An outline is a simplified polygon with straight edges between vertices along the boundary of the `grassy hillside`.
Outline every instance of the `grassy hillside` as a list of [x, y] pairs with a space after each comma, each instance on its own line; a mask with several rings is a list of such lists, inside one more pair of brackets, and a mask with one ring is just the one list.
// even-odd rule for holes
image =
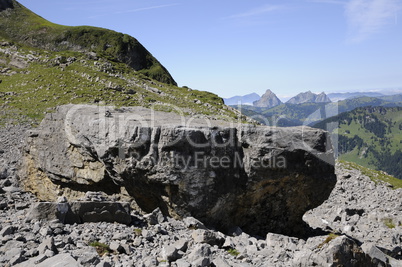
[[45, 112], [49, 112], [58, 105], [70, 103], [94, 103], [111, 104], [119, 106], [134, 106], [139, 105], [147, 107], [154, 107], [159, 110], [166, 111], [182, 112], [187, 115], [193, 115], [197, 114], [225, 120], [237, 118], [237, 113], [223, 104], [223, 100], [215, 94], [165, 84], [151, 79], [127, 66], [126, 64], [112, 61], [101, 57], [96, 57], [92, 54], [66, 51], [60, 52], [52, 52], [44, 50], [22, 47], [0, 39], [0, 95], [1, 119], [9, 118], [39, 121], [43, 118]]
[[94, 52], [100, 56], [112, 61], [125, 63], [135, 70], [139, 71], [150, 78], [166, 83], [176, 85], [176, 83], [169, 73], [139, 42], [131, 36], [106, 29], [86, 26], [73, 27], [60, 25], [52, 23], [37, 15], [14, 0], [2, 0], [0, 4], [0, 36], [6, 39], [16, 41], [22, 45], [39, 48], [52, 51], [61, 51]]
[[397, 106], [401, 104], [402, 103], [396, 103], [385, 100], [375, 97], [370, 97], [362, 96], [364, 97], [359, 97], [336, 102], [337, 103], [332, 103], [332, 105], [336, 105], [338, 109], [339, 113], [350, 111], [359, 107], [380, 106], [384, 106], [388, 105]]
[[396, 95], [390, 95], [378, 97], [380, 99], [391, 102], [402, 102], [402, 94], [398, 94]]
[[338, 128], [333, 131], [334, 137], [338, 139], [338, 151], [340, 159], [357, 163], [363, 166], [379, 170], [385, 171], [398, 178], [402, 179], [402, 107], [396, 107], [388, 108], [386, 107], [366, 107], [353, 110], [325, 120], [314, 126], [318, 128], [326, 129], [326, 126], [334, 122], [339, 124]]
[[327, 103], [303, 103], [301, 104], [283, 104], [261, 112], [264, 117], [269, 118], [276, 120], [276, 125], [281, 126], [289, 126], [308, 125], [321, 119], [323, 110]]
[[15, 1], [7, 0], [0, 0], [0, 125], [11, 120], [16, 122], [27, 121], [34, 124], [40, 122], [46, 112], [50, 112], [58, 105], [73, 103], [98, 103], [104, 105], [152, 107], [162, 111], [171, 111], [183, 114], [214, 119], [232, 120], [239, 118], [239, 113], [223, 104], [223, 100], [215, 94], [176, 86], [174, 81], [160, 63], [136, 40], [130, 36], [103, 29], [90, 27], [70, 27], [53, 24], [31, 12]]

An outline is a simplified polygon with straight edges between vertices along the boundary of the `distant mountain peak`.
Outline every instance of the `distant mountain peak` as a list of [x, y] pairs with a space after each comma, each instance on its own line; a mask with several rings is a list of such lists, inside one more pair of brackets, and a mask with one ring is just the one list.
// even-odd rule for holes
[[281, 100], [269, 89], [267, 89], [264, 95], [258, 100], [253, 102], [253, 105], [257, 107], [260, 107], [271, 108], [279, 105], [282, 104]]
[[331, 101], [325, 93], [323, 92], [319, 94], [315, 94], [313, 93], [309, 90], [310, 91], [300, 93], [294, 97], [288, 100], [286, 103], [293, 104], [312, 103], [327, 103], [331, 102]]
[[253, 102], [260, 99], [260, 95], [259, 95], [256, 93], [251, 93], [246, 95], [240, 96], [235, 96], [228, 98], [224, 98], [224, 101], [226, 105], [239, 105], [237, 104], [246, 105], [252, 105]]

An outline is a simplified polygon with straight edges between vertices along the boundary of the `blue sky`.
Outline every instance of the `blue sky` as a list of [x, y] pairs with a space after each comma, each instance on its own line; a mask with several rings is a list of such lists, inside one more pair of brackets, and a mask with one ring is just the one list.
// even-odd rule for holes
[[315, 92], [339, 92], [402, 88], [402, 0], [264, 0], [224, 0], [220, 1], [202, 0], [113, 0], [71, 0], [67, 1], [51, 0], [20, 0], [19, 2], [50, 21], [65, 25], [88, 25], [102, 27], [129, 34], [138, 39], [170, 72], [180, 86], [187, 86], [196, 89], [214, 92], [223, 97], [242, 95], [253, 92], [263, 94], [268, 88], [280, 96], [289, 96], [308, 90]]

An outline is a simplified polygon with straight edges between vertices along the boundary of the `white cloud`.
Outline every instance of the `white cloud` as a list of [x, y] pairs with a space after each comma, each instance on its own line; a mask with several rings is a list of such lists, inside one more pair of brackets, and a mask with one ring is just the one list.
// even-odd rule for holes
[[254, 9], [252, 9], [243, 13], [237, 14], [227, 17], [225, 18], [230, 19], [243, 18], [256, 16], [260, 15], [274, 11], [284, 8], [282, 6], [276, 5], [265, 5]]
[[343, 5], [347, 3], [345, 1], [337, 0], [308, 0], [308, 2], [318, 3], [333, 4]]
[[365, 40], [382, 30], [386, 26], [392, 23], [395, 23], [395, 18], [399, 9], [402, 7], [401, 0], [350, 0], [345, 7], [345, 13], [349, 26], [349, 35], [348, 42], [360, 42]]
[[[144, 11], [149, 10], [164, 8], [174, 6], [180, 5], [177, 3], [173, 3], [171, 4], [159, 5], [133, 9], [127, 9], [129, 10], [111, 12], [98, 15], [89, 16], [88, 18], [92, 19], [106, 16], [110, 16], [110, 14], [119, 14], [132, 13]], [[110, 7], [106, 6], [102, 8], [105, 9], [113, 9]]]
[[143, 11], [155, 9], [158, 9], [168, 7], [175, 6], [179, 4], [177, 3], [172, 3], [174, 4], [169, 4], [154, 6], [147, 7], [134, 9], [128, 10], [123, 11], [115, 12], [115, 14], [130, 13], [138, 12]]

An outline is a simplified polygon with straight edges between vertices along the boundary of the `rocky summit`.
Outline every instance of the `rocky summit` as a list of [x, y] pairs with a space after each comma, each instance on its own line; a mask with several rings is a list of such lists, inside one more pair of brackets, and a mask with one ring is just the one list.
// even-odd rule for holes
[[220, 121], [208, 121], [137, 107], [117, 109], [93, 105], [66, 105], [58, 108], [56, 113], [48, 114], [38, 128], [29, 132], [24, 154], [24, 162], [21, 172], [22, 182], [27, 190], [33, 192], [42, 200], [53, 201], [63, 195], [70, 199], [82, 197], [86, 191], [101, 191], [106, 193], [123, 195], [147, 212], [160, 208], [163, 214], [176, 218], [195, 217], [205, 224], [225, 232], [234, 227], [240, 227], [246, 232], [263, 236], [270, 232], [300, 236], [306, 232], [302, 218], [305, 212], [319, 205], [327, 199], [335, 184], [333, 150], [325, 131], [309, 128], [281, 128], [231, 124]]
[[281, 100], [270, 90], [268, 89], [262, 97], [258, 100], [253, 102], [254, 107], [258, 107], [271, 108], [279, 105], [282, 104]]

